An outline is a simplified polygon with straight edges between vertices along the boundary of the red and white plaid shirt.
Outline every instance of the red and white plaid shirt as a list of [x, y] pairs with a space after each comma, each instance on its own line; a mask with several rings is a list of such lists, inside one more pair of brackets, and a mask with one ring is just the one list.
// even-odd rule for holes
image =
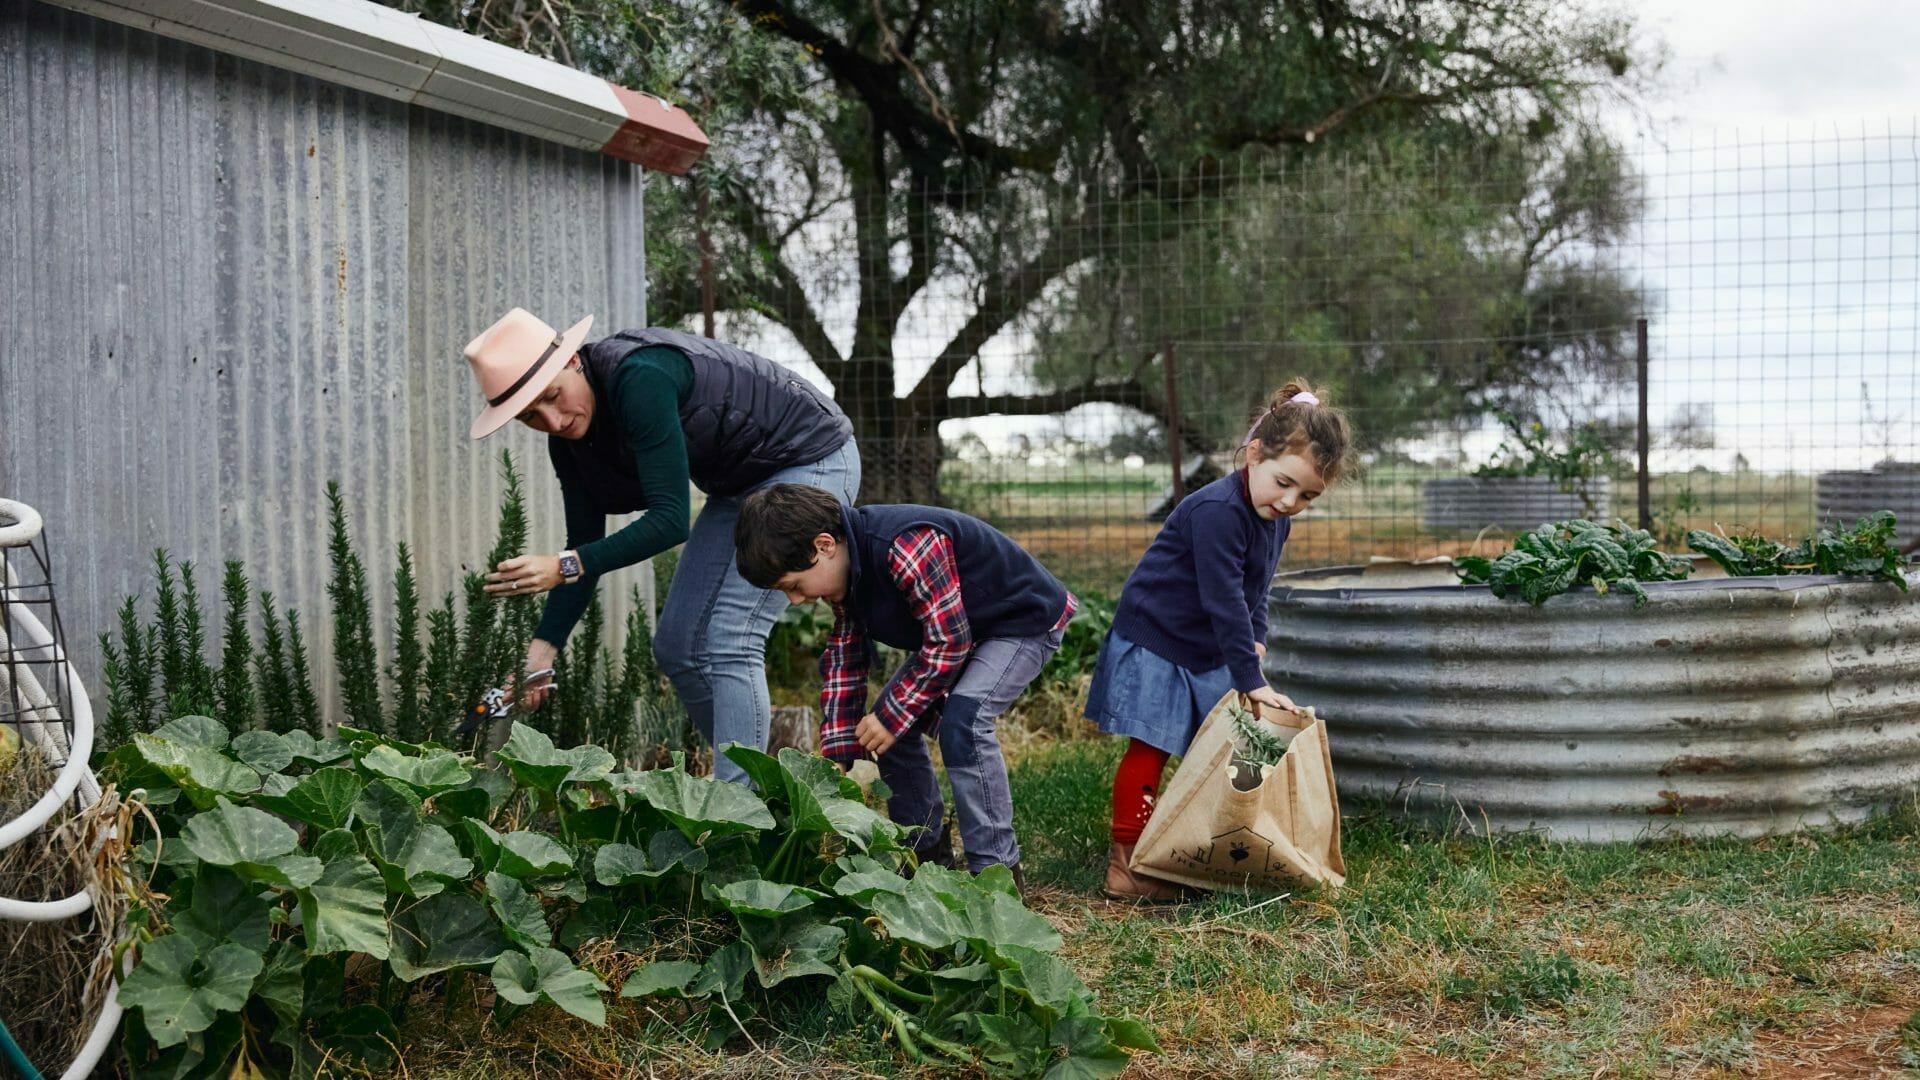
[[[887, 571], [892, 584], [907, 596], [911, 610], [922, 627], [922, 645], [874, 709], [874, 715], [897, 738], [934, 710], [951, 690], [973, 649], [973, 639], [962, 597], [960, 581], [951, 538], [937, 528], [922, 526], [903, 531], [887, 549]], [[840, 604], [834, 604], [835, 623], [822, 656], [822, 753], [842, 762], [867, 756], [854, 732], [866, 709], [869, 652], [864, 627]], [[1078, 608], [1071, 592], [1054, 630], [1064, 627]]]

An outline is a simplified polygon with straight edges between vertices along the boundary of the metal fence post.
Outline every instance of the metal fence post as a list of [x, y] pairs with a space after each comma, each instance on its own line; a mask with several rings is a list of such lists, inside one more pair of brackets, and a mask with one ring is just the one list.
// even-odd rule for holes
[[703, 336], [713, 338], [715, 334], [715, 297], [713, 275], [713, 254], [712, 239], [709, 224], [709, 192], [703, 181], [699, 186], [697, 197], [697, 243], [700, 254], [700, 279], [703, 319]]
[[1645, 530], [1652, 530], [1649, 459], [1650, 434], [1649, 427], [1649, 387], [1648, 320], [1640, 317], [1636, 322], [1636, 351], [1638, 404], [1637, 447], [1638, 465], [1637, 484], [1638, 528]]
[[1173, 343], [1170, 339], [1163, 342], [1162, 350], [1167, 432], [1172, 473], [1172, 505], [1177, 506], [1185, 497], [1182, 461], [1181, 433], [1179, 423], [1180, 412], [1177, 384], [1177, 359]]

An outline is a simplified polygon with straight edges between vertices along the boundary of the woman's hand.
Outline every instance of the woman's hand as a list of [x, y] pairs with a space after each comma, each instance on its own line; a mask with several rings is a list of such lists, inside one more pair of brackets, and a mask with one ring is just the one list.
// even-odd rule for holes
[[1269, 707], [1282, 711], [1299, 715], [1303, 711], [1288, 697], [1268, 687], [1262, 687], [1248, 693], [1247, 697], [1256, 705], [1255, 712], [1257, 716], [1263, 716], [1262, 707]]
[[[536, 638], [530, 644], [519, 673], [509, 680], [508, 689], [511, 694], [517, 689], [519, 675], [529, 672], [551, 671], [557, 658], [557, 649], [550, 643]], [[550, 673], [531, 681], [519, 695], [519, 707], [524, 711], [536, 711], [542, 706], [555, 686], [553, 677]]]
[[562, 583], [558, 557], [549, 555], [523, 555], [499, 562], [495, 572], [487, 575], [485, 590], [490, 596], [507, 597], [537, 594], [551, 589]]

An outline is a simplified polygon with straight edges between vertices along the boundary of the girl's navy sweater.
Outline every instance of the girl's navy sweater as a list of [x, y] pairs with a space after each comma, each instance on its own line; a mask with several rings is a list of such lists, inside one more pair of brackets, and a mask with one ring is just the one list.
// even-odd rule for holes
[[1290, 526], [1290, 519], [1261, 520], [1248, 498], [1245, 468], [1190, 493], [1170, 514], [1158, 536], [1127, 579], [1115, 616], [1112, 631], [1180, 666], [1200, 672], [1227, 665], [1237, 690], [1248, 692], [1267, 685], [1254, 646], [1266, 638], [1268, 593]]

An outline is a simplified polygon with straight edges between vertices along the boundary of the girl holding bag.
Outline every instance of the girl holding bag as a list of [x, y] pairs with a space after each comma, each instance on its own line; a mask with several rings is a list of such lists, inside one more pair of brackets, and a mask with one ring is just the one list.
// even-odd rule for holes
[[1134, 872], [1129, 860], [1151, 813], [1168, 757], [1185, 753], [1210, 708], [1229, 691], [1240, 690], [1258, 706], [1297, 712], [1291, 699], [1269, 687], [1262, 672], [1267, 626], [1267, 596], [1294, 516], [1306, 509], [1341, 474], [1352, 436], [1343, 414], [1322, 402], [1304, 380], [1295, 379], [1276, 391], [1268, 408], [1255, 420], [1244, 445], [1246, 465], [1187, 496], [1167, 518], [1160, 533], [1127, 580], [1094, 673], [1085, 712], [1103, 731], [1131, 740], [1114, 780], [1112, 836], [1104, 893], [1112, 899], [1157, 902], [1181, 899], [1182, 887]]

